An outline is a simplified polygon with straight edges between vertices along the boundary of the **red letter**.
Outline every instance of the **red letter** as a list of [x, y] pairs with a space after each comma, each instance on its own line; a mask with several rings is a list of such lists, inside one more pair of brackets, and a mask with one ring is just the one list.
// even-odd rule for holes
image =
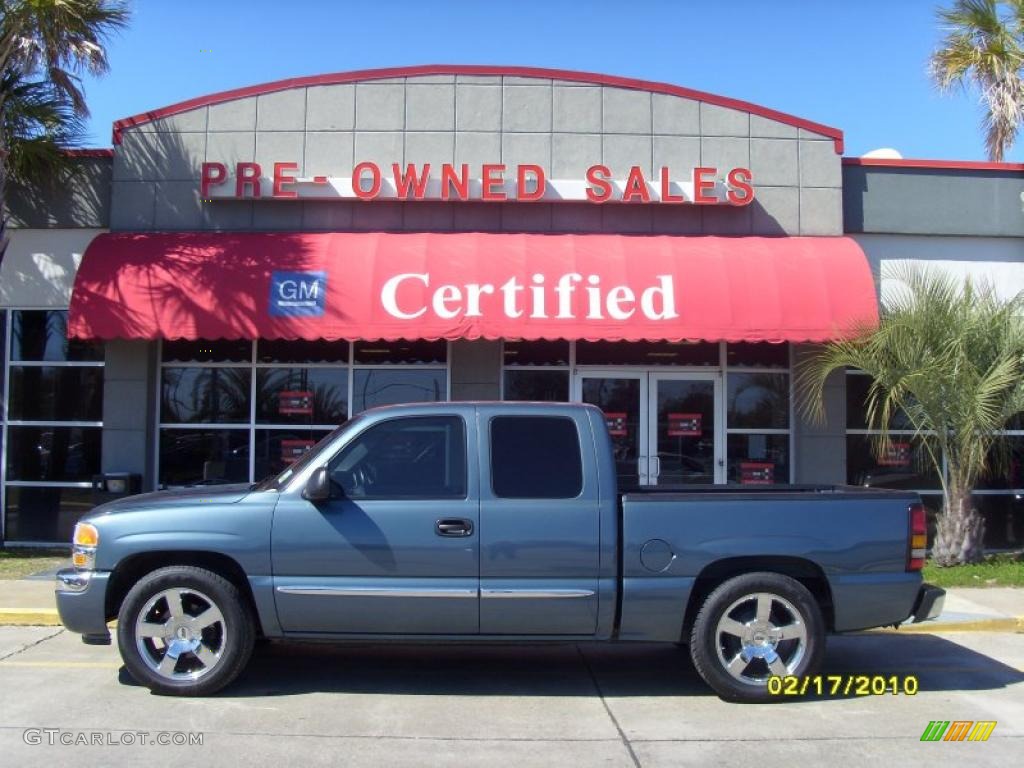
[[[729, 173], [727, 179], [730, 188], [727, 193], [727, 199], [732, 205], [743, 206], [750, 204], [754, 198], [754, 191], [751, 183], [752, 179], [752, 175], [750, 170], [745, 168], [734, 168]], [[743, 195], [736, 195], [737, 190], [742, 191]]]
[[671, 192], [669, 173], [669, 169], [665, 167], [660, 168], [661, 190], [661, 202], [666, 203], [677, 203], [686, 201], [684, 196], [680, 194]]
[[208, 199], [210, 196], [210, 186], [219, 185], [225, 181], [227, 174], [226, 166], [222, 163], [216, 162], [203, 162], [201, 168], [201, 199]]
[[650, 203], [650, 195], [641, 168], [637, 166], [633, 166], [630, 170], [623, 194], [622, 199], [624, 203], [632, 202], [635, 197], [639, 197], [641, 202], [646, 203]]
[[411, 187], [413, 199], [422, 200], [425, 196], [426, 186], [429, 179], [430, 167], [429, 163], [424, 164], [421, 176], [417, 176], [415, 164], [408, 164], [404, 175], [398, 163], [393, 163], [392, 167], [398, 198], [406, 201]]
[[456, 176], [452, 165], [446, 163], [442, 165], [441, 184], [441, 200], [448, 200], [450, 196], [450, 189], [454, 188], [457, 198], [464, 201], [469, 198], [469, 185], [468, 164], [461, 164], [461, 176]]
[[[545, 193], [546, 183], [544, 171], [540, 166], [532, 164], [526, 164], [518, 166], [517, 177], [517, 186], [516, 199], [519, 201], [533, 201], [541, 199]], [[536, 183], [536, 189], [532, 192], [526, 192], [527, 175], [528, 173], [534, 176]]]
[[[380, 192], [382, 181], [379, 167], [374, 162], [361, 162], [355, 166], [351, 182], [353, 191], [357, 197], [363, 200], [372, 200], [377, 197]], [[371, 186], [369, 190], [364, 190], [361, 185], [362, 173], [368, 169], [371, 174]]]
[[[486, 201], [501, 200], [508, 199], [502, 188], [503, 180], [501, 175], [505, 170], [505, 165], [501, 164], [484, 164], [482, 167], [482, 199]], [[499, 176], [493, 176], [495, 172]]]
[[696, 167], [693, 172], [694, 180], [694, 203], [699, 204], [714, 204], [718, 203], [718, 199], [715, 195], [708, 196], [703, 193], [707, 190], [713, 190], [715, 186], [714, 178], [709, 181], [702, 178], [709, 174], [713, 176], [717, 173], [717, 169], [713, 167]]
[[589, 201], [599, 203], [603, 203], [610, 199], [612, 192], [612, 186], [607, 180], [611, 173], [610, 169], [606, 166], [602, 165], [595, 165], [587, 169], [586, 178], [590, 186], [586, 190], [586, 194]]
[[252, 162], [239, 162], [236, 166], [236, 197], [240, 198], [244, 197], [244, 190], [247, 186], [251, 188], [253, 197], [258, 199], [261, 195], [260, 184], [261, 173], [262, 174], [260, 165]]
[[298, 193], [294, 190], [284, 190], [284, 184], [293, 184], [295, 180], [294, 176], [285, 175], [285, 171], [297, 171], [299, 164], [292, 162], [274, 163], [273, 189], [272, 196], [275, 198], [287, 198], [292, 199], [298, 197]]

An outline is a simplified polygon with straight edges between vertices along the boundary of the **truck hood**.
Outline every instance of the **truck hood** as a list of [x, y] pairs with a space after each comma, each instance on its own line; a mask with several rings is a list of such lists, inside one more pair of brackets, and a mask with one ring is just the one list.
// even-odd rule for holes
[[130, 496], [103, 504], [97, 507], [89, 514], [90, 518], [138, 510], [159, 508], [166, 509], [203, 504], [231, 504], [239, 502], [249, 494], [253, 487], [250, 483], [238, 484], [203, 486], [153, 492]]

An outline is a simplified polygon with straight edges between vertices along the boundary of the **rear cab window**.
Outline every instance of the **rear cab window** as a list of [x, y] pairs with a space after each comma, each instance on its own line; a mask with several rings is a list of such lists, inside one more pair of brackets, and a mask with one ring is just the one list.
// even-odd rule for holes
[[495, 497], [514, 499], [567, 499], [579, 497], [583, 489], [583, 473], [580, 438], [575, 421], [569, 417], [509, 415], [492, 417], [489, 428], [492, 491]]

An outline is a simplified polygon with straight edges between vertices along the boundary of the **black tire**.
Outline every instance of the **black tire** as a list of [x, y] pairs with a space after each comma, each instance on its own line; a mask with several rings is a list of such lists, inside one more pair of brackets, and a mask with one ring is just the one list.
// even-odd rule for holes
[[136, 680], [158, 694], [184, 696], [201, 696], [214, 693], [233, 682], [248, 663], [254, 647], [256, 632], [253, 616], [246, 600], [235, 585], [213, 571], [191, 566], [172, 566], [159, 569], [145, 576], [129, 591], [119, 611], [117, 633], [120, 653], [128, 670]]
[[[690, 643], [691, 658], [700, 676], [724, 700], [738, 702], [763, 702], [779, 700], [780, 696], [770, 694], [767, 682], [770, 676], [800, 676], [814, 674], [820, 665], [824, 653], [825, 629], [820, 609], [812, 594], [799, 582], [788, 576], [767, 572], [756, 572], [735, 577], [718, 586], [705, 600], [693, 625]], [[767, 603], [767, 621], [757, 615]]]

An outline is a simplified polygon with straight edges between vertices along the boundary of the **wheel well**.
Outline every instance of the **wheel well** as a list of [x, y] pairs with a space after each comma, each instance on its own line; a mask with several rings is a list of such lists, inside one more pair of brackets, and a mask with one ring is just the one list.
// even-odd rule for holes
[[687, 641], [694, 622], [701, 607], [712, 591], [731, 578], [752, 572], [773, 572], [794, 578], [810, 591], [822, 612], [827, 631], [834, 631], [834, 615], [831, 591], [827, 580], [821, 568], [810, 560], [796, 557], [760, 557], [729, 558], [713, 562], [704, 568], [698, 576], [691, 591], [682, 627], [682, 640]]
[[123, 600], [134, 585], [146, 575], [160, 568], [171, 566], [193, 566], [207, 569], [227, 579], [241, 592], [247, 602], [255, 622], [258, 633], [262, 635], [258, 613], [251, 587], [243, 569], [234, 559], [221, 553], [201, 551], [162, 551], [141, 553], [124, 558], [114, 569], [109, 580], [105, 602], [106, 619], [117, 618]]

